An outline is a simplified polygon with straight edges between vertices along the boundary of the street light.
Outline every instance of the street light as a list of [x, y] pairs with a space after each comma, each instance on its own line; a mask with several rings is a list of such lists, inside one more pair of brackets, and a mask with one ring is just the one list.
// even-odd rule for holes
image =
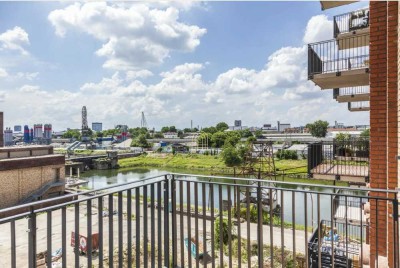
[[[312, 233], [314, 230], [314, 223], [313, 208], [313, 197], [312, 193], [308, 193], [310, 194], [311, 202], [311, 217], [312, 229]], [[308, 192], [308, 191], [312, 190], [311, 189], [307, 187], [308, 188], [303, 189]]]

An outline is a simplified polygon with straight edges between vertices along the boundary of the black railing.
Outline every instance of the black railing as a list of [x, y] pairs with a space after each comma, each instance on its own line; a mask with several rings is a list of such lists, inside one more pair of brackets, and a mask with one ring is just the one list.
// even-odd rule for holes
[[334, 98], [336, 99], [337, 97], [344, 96], [353, 96], [366, 94], [370, 94], [370, 87], [368, 86], [358, 86], [354, 87], [334, 88]]
[[355, 111], [360, 110], [362, 111], [371, 109], [370, 108], [370, 102], [368, 101], [361, 101], [357, 102], [349, 102], [348, 105], [348, 110], [351, 111]]
[[336, 39], [310, 44], [308, 46], [308, 73], [309, 79], [313, 79], [313, 75], [346, 71], [357, 69], [369, 68], [369, 35], [365, 35], [353, 36], [342, 39], [340, 41], [334, 40]]
[[356, 177], [364, 177], [366, 183], [369, 179], [369, 138], [353, 138], [345, 137], [343, 138], [336, 139], [331, 142], [327, 141], [311, 144], [308, 147], [308, 172], [310, 176], [321, 175], [326, 175], [335, 176], [339, 180], [341, 176]]
[[[48, 200], [1, 210], [0, 215], [9, 214], [0, 219], [1, 248], [0, 255], [1, 267], [35, 267], [41, 264], [51, 267], [55, 261], [62, 267], [79, 267], [84, 263], [89, 267], [189, 267], [202, 265], [206, 267], [316, 267], [328, 267], [322, 265], [327, 252], [334, 257], [331, 262], [339, 261], [335, 253], [342, 251], [340, 260], [345, 262], [347, 267], [356, 260], [351, 251], [355, 244], [360, 250], [357, 255], [359, 261], [366, 255], [376, 256], [378, 251], [363, 251], [362, 244], [371, 243], [371, 249], [390, 246], [396, 254], [390, 261], [393, 267], [398, 267], [398, 216], [396, 208], [388, 219], [393, 227], [394, 243], [386, 244], [380, 239], [365, 239], [371, 234], [377, 234], [370, 222], [361, 217], [366, 213], [361, 205], [355, 205], [355, 210], [361, 215], [359, 223], [349, 222], [348, 215], [342, 216], [338, 214], [338, 197], [359, 200], [358, 204], [368, 202], [376, 204], [376, 208], [383, 208], [391, 205], [397, 208], [397, 191], [389, 191], [280, 182], [238, 178], [205, 176], [182, 174], [168, 174], [89, 192], [84, 195], [74, 195], [77, 200], [44, 208], [35, 208], [44, 205]], [[333, 230], [330, 249], [324, 246], [329, 237], [329, 229]], [[266, 204], [263, 197], [266, 193], [277, 198], [270, 198]], [[346, 209], [351, 205], [348, 201], [343, 203]], [[31, 210], [11, 215], [27, 208]], [[256, 198], [246, 198], [255, 193]], [[66, 242], [71, 238], [71, 243]]]
[[334, 26], [334, 36], [335, 38], [340, 34], [352, 32], [362, 29], [368, 28], [369, 26], [369, 9], [367, 8], [343, 14], [334, 16], [333, 22]]

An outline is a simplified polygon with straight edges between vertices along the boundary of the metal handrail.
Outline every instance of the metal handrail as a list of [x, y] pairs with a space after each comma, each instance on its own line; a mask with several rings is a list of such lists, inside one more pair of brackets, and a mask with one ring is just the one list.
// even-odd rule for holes
[[334, 16], [333, 20], [334, 32], [334, 36], [335, 38], [340, 34], [351, 32], [360, 29], [368, 28], [369, 26], [369, 8], [366, 8], [362, 9], [346, 13]]

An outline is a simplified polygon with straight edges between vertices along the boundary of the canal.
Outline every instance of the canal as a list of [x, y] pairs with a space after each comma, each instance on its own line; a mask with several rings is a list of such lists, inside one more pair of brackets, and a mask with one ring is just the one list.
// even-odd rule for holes
[[[305, 199], [307, 199], [307, 223], [309, 227], [313, 222], [313, 226], [317, 226], [318, 204], [318, 194], [313, 192], [318, 192], [320, 201], [319, 210], [321, 220], [331, 220], [331, 194], [335, 189], [317, 185], [313, 186], [305, 186], [293, 183], [287, 184], [277, 183], [276, 186], [284, 190], [277, 191], [277, 202], [281, 207], [281, 194], [283, 193], [283, 213], [285, 222], [292, 223], [293, 207], [294, 202], [295, 220], [295, 224], [304, 225], [305, 221]], [[166, 169], [148, 168], [131, 168], [133, 169], [113, 170], [91, 170], [82, 174], [81, 178], [88, 181], [87, 189], [98, 189], [112, 185], [136, 181], [147, 178], [161, 175], [172, 172], [188, 174], [193, 174], [193, 170]], [[218, 185], [213, 185], [214, 189], [214, 204], [217, 209], [219, 204]], [[203, 203], [202, 196], [202, 184], [199, 184], [197, 197], [200, 207]], [[211, 185], [206, 185], [204, 190], [207, 199], [205, 203], [209, 205], [211, 197], [209, 195]], [[227, 188], [224, 184], [222, 187], [222, 200], [228, 199], [228, 192]], [[194, 175], [185, 178], [197, 181], [209, 180]], [[192, 204], [194, 199], [195, 193], [192, 185], [190, 193]], [[185, 204], [187, 196], [185, 182], [184, 187], [184, 202]], [[231, 189], [231, 199], [234, 199], [233, 187]], [[177, 191], [177, 200], [179, 203], [179, 188]], [[295, 200], [292, 203], [293, 191]], [[200, 173], [197, 175], [204, 175]]]

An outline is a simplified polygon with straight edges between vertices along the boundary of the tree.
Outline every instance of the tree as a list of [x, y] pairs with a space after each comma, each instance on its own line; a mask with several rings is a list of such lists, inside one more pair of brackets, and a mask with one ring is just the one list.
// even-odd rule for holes
[[253, 136], [253, 135], [249, 129], [244, 129], [239, 131], [242, 138], [247, 138]]
[[262, 138], [263, 136], [262, 130], [257, 130], [254, 132], [254, 136], [257, 138]]
[[224, 132], [221, 131], [214, 133], [211, 138], [212, 144], [214, 147], [219, 148], [223, 146], [227, 137], [227, 134]]
[[360, 137], [367, 138], [365, 137], [370, 137], [370, 129], [366, 129], [364, 130], [360, 133]]
[[183, 131], [185, 133], [186, 133], [193, 131], [189, 128], [184, 128]]
[[227, 138], [225, 140], [225, 145], [227, 145], [236, 146], [240, 140], [241, 136], [240, 135], [237, 131], [229, 131], [231, 132], [226, 132], [227, 136]]
[[159, 132], [155, 132], [157, 133], [154, 133], [154, 138], [164, 138], [163, 134]]
[[77, 130], [70, 129], [68, 130], [63, 134], [63, 138], [71, 138], [80, 139], [81, 133]]
[[217, 129], [215, 127], [211, 126], [212, 127], [207, 127], [202, 129], [202, 132], [213, 134], [217, 132]]
[[147, 148], [149, 147], [149, 143], [148, 143], [144, 134], [140, 134], [137, 138], [132, 141], [131, 146], [132, 147], [138, 147]]
[[238, 150], [234, 147], [230, 145], [226, 145], [228, 146], [225, 146], [221, 153], [222, 158], [225, 164], [230, 167], [237, 166], [238, 166], [242, 163], [242, 159], [239, 154]]
[[326, 121], [318, 120], [313, 123], [310, 123], [306, 125], [306, 129], [307, 127], [312, 136], [315, 137], [321, 138], [326, 136], [329, 123]]
[[211, 139], [212, 135], [210, 133], [206, 133], [202, 132], [197, 139], [197, 142], [198, 146], [205, 147], [209, 147], [211, 144]]
[[229, 128], [228, 124], [224, 122], [219, 122], [216, 126], [217, 131], [223, 131]]
[[162, 133], [169, 132], [169, 127], [167, 126], [165, 126], [161, 128], [161, 131]]

